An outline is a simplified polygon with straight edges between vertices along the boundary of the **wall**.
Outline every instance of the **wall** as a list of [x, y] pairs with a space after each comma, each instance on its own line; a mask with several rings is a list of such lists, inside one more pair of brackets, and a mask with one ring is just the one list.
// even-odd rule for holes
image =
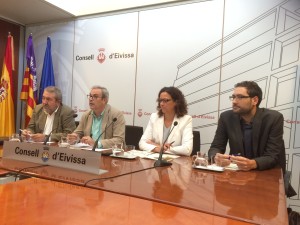
[[[193, 116], [193, 127], [201, 133], [201, 151], [206, 152], [213, 138], [219, 115], [223, 111], [231, 108], [231, 104], [228, 98], [231, 94], [235, 83], [244, 80], [255, 80], [261, 87], [264, 94], [261, 106], [278, 110], [284, 115], [284, 135], [287, 157], [287, 168], [292, 171], [292, 184], [299, 193], [300, 157], [300, 143], [299, 139], [300, 125], [299, 57], [300, 53], [300, 2], [296, 0], [215, 0], [211, 1], [188, 2], [185, 4], [156, 9], [82, 19], [69, 22], [27, 27], [26, 36], [33, 33], [37, 63], [37, 75], [41, 74], [43, 58], [46, 46], [46, 37], [50, 36], [52, 40], [52, 51], [56, 83], [63, 90], [65, 103], [71, 105], [81, 115], [88, 108], [86, 95], [92, 85], [99, 84], [107, 87], [110, 91], [110, 103], [123, 111], [128, 124], [146, 126], [151, 113], [155, 112], [157, 93], [164, 86], [175, 85], [183, 91], [189, 104], [189, 114]], [[295, 211], [300, 211], [299, 194], [288, 201]]]

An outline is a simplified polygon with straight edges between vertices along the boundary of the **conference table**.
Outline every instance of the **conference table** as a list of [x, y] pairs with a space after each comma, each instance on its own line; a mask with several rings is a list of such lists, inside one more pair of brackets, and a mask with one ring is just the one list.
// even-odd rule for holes
[[139, 158], [133, 159], [114, 158], [109, 156], [101, 156], [100, 168], [108, 171], [99, 175], [50, 166], [3, 158], [0, 161], [1, 170], [20, 175], [32, 177], [14, 182], [0, 185], [0, 221], [4, 221], [8, 224], [18, 224], [17, 215], [27, 215], [24, 224], [34, 224], [38, 223], [53, 224], [53, 222], [60, 224], [99, 224], [103, 221], [107, 224], [212, 224], [218, 225], [227, 224], [254, 224], [287, 225], [288, 221], [283, 179], [281, 170], [277, 168], [264, 171], [247, 171], [249, 172], [227, 170], [220, 172], [201, 170], [192, 168], [192, 157], [180, 157], [173, 160], [171, 166], [155, 168], [153, 166], [153, 160]]

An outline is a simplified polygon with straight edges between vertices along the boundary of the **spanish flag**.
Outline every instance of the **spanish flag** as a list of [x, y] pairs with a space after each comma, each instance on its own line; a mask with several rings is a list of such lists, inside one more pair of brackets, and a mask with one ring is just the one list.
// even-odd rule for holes
[[22, 87], [20, 97], [20, 99], [26, 101], [27, 105], [26, 107], [25, 118], [25, 126], [26, 128], [32, 116], [32, 113], [37, 101], [37, 95], [38, 93], [37, 88], [36, 67], [36, 63], [33, 45], [32, 36], [31, 34], [28, 39], [27, 46], [26, 59], [27, 63], [24, 75]]
[[14, 69], [14, 59], [13, 38], [9, 33], [6, 47], [1, 77], [0, 84], [0, 137], [9, 137], [13, 133], [15, 133], [15, 123], [14, 104], [13, 100], [14, 98], [14, 94], [12, 76], [12, 72]]

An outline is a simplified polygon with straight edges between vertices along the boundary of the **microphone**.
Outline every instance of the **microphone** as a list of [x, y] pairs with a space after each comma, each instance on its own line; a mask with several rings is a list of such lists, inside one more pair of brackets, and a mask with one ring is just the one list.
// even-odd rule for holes
[[52, 132], [57, 130], [58, 128], [57, 126], [56, 128], [51, 130], [51, 132], [47, 135], [46, 135], [44, 140], [43, 145], [46, 145], [49, 140], [52, 133]]
[[166, 138], [161, 147], [158, 160], [154, 163], [154, 167], [159, 167], [168, 166], [172, 165], [172, 163], [164, 160], [162, 160], [163, 151], [164, 147], [164, 145], [166, 142], [168, 138], [172, 131], [173, 131], [174, 127], [178, 125], [178, 123], [179, 122], [175, 121], [172, 128], [168, 134]]
[[114, 118], [111, 123], [107, 126], [106, 126], [104, 130], [95, 141], [94, 145], [93, 146], [92, 151], [95, 151], [97, 145], [100, 138], [103, 134], [105, 131], [106, 133], [107, 128], [111, 126], [113, 123], [117, 121], [117, 118]]

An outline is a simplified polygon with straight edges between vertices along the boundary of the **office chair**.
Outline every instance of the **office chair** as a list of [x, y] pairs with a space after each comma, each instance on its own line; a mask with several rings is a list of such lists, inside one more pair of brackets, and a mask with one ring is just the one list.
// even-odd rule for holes
[[128, 125], [126, 125], [125, 128], [125, 141], [127, 145], [134, 145], [137, 150], [139, 147], [139, 142], [143, 133], [143, 127]]
[[193, 149], [191, 155], [196, 155], [196, 152], [199, 151], [200, 151], [201, 142], [200, 135], [200, 131], [193, 131]]
[[[74, 112], [73, 117], [73, 118], [77, 118], [78, 114]], [[79, 124], [79, 121], [75, 121], [76, 128]]]

